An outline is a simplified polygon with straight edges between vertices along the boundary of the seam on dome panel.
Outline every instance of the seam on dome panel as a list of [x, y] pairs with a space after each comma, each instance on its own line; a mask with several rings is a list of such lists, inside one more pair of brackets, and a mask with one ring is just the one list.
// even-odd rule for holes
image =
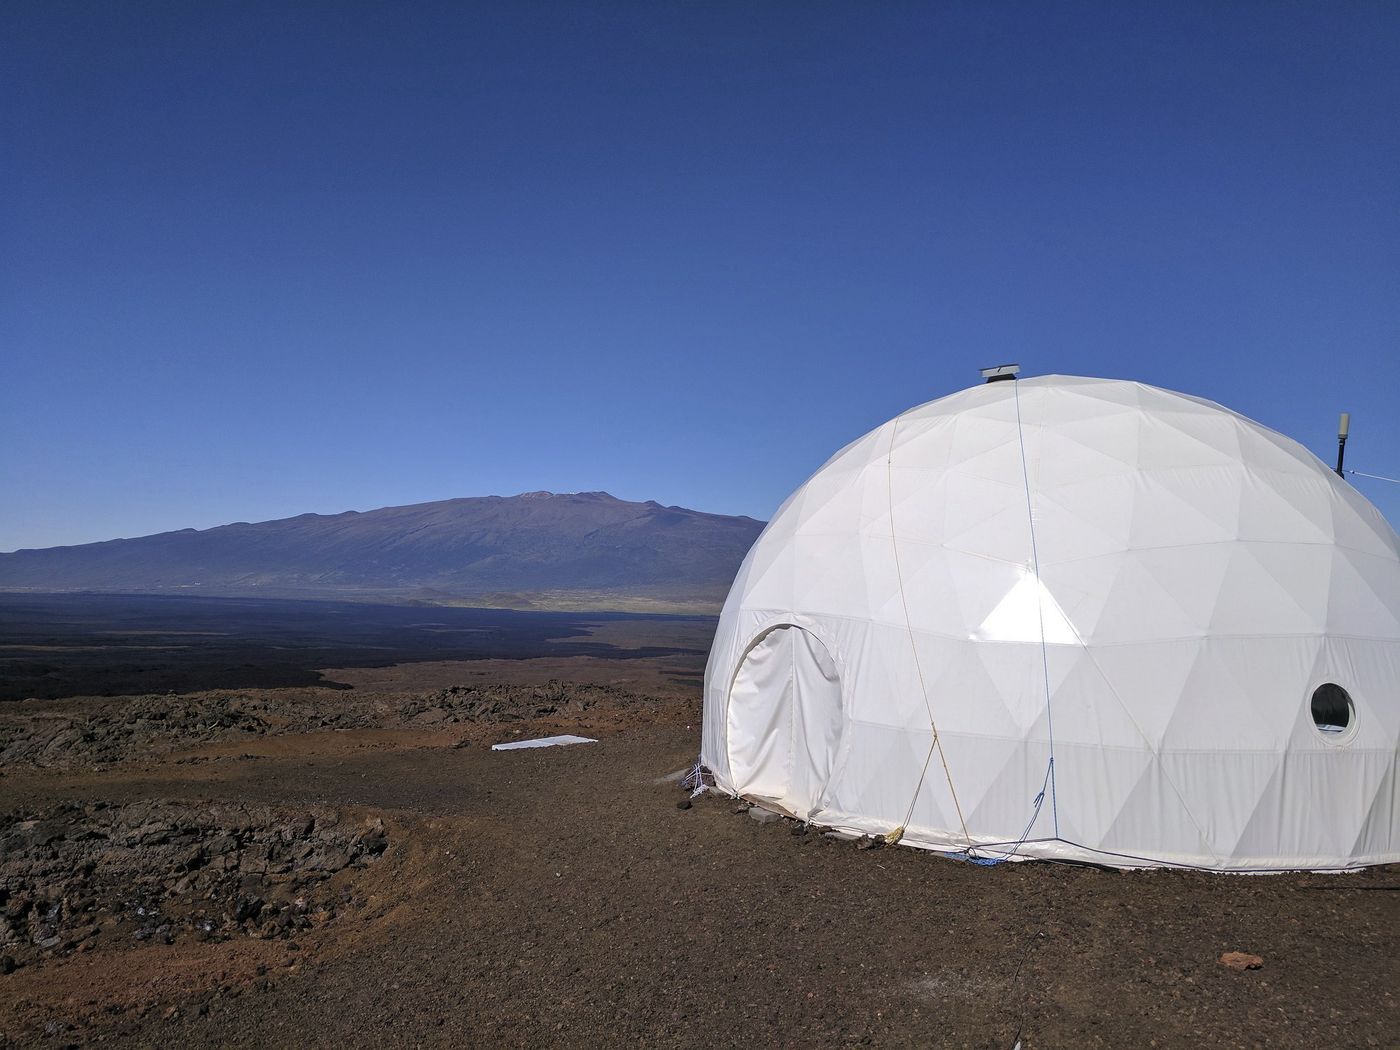
[[[1217, 861], [1221, 859], [1208, 836], [1186, 802], [1185, 798], [1163, 764], [1160, 750], [1155, 748], [1112, 682], [1097, 661], [1091, 647], [1086, 643], [1072, 623], [1069, 623], [1080, 647], [1146, 746], [1146, 750], [1153, 758], [1162, 776], [1175, 795], [1182, 810], [1200, 837], [1202, 844]], [[1037, 608], [1041, 631], [1041, 643], [1046, 696], [1047, 725], [1050, 749], [1049, 770], [1049, 784], [1056, 838], [1060, 838], [1058, 822], [1051, 692], [1048, 662], [1048, 646], [1045, 638], [1043, 609], [1038, 604]], [[1035, 536], [1033, 503], [1022, 437], [1022, 461], [1034, 572], [1038, 584], [1043, 586], [1040, 577], [1038, 550]], [[1019, 386], [1015, 387], [1018, 430], [1021, 426], [1019, 399]], [[1080, 848], [1093, 849], [1074, 842]]]
[[1126, 547], [1121, 550], [1114, 550], [1060, 559], [1047, 563], [1055, 566], [1070, 565], [1099, 558], [1120, 556], [1126, 553], [1217, 547], [1243, 542], [1253, 545], [1304, 547], [1323, 547], [1342, 550], [1388, 562], [1395, 561], [1387, 555], [1346, 546], [1338, 542], [1307, 540], [1230, 539], [1222, 539]]
[[[1055, 837], [1059, 839], [1059, 834], [1052, 706], [1052, 694], [1048, 661], [1048, 647], [1045, 630], [1043, 600], [1036, 602], [1045, 693], [1049, 756], [1046, 780], [1049, 788]], [[1026, 460], [1024, 436], [1019, 397], [1019, 383], [1013, 379], [1013, 396], [1025, 494], [1034, 578], [1041, 594], [1045, 593], [1040, 571], [1034, 524], [1034, 510]], [[1024, 841], [1039, 814], [1039, 803], [1045, 794], [1043, 788], [1038, 798], [1031, 821], [1022, 837]], [[1070, 622], [1070, 627], [1081, 647], [1087, 648]]]
[[[1202, 871], [1224, 874], [1257, 875], [1276, 874], [1302, 871], [1323, 872], [1350, 872], [1370, 865], [1392, 863], [1390, 854], [1372, 854], [1357, 860], [1349, 860], [1344, 864], [1327, 863], [1313, 866], [1306, 864], [1261, 867], [1237, 866], [1169, 860], [1092, 847], [1071, 839], [1059, 838], [1035, 838], [1024, 840], [1021, 845], [1048, 845], [1057, 843], [1094, 855], [1138, 862], [1145, 867]], [[1023, 859], [1055, 863], [1081, 864], [1087, 862], [1071, 858], [1030, 856]], [[988, 849], [1016, 845], [1014, 840], [976, 842], [974, 849]], [[938, 852], [938, 847], [920, 847], [916, 840], [911, 840], [912, 846]], [[935, 829], [918, 828], [930, 832], [929, 838], [940, 838]]]
[[[1081, 642], [1085, 654], [1101, 679], [1145, 744], [1145, 750], [1152, 755], [1163, 779], [1172, 790], [1183, 812], [1201, 837], [1202, 844], [1218, 860], [1222, 858], [1214, 849], [1214, 844], [1188, 805], [1184, 796], [1162, 761], [1163, 754], [1160, 748], [1153, 746], [1150, 738], [1135, 718], [1129, 706], [1123, 699], [1113, 682], [1098, 662], [1091, 647]], [[1237, 752], [1243, 754], [1262, 753], [1252, 750]], [[1218, 749], [1211, 749], [1200, 753], [1218, 753]], [[1174, 749], [1169, 754], [1181, 754], [1185, 752]], [[1143, 644], [1139, 642], [1121, 644]]]
[[[1182, 806], [1182, 812], [1186, 814], [1186, 819], [1190, 821], [1196, 832], [1201, 838], [1201, 845], [1214, 857], [1221, 861], [1221, 856], [1215, 851], [1215, 847], [1200, 821], [1196, 819], [1196, 813], [1191, 812], [1190, 806], [1186, 804], [1186, 799], [1170, 773], [1162, 759], [1162, 750], [1152, 746], [1151, 738], [1144, 732], [1127, 704], [1120, 695], [1119, 691], [1100, 666], [1098, 659], [1093, 658], [1093, 651], [1085, 644], [1084, 651], [1095, 671], [1099, 673], [1099, 678], [1109, 689], [1109, 693], [1113, 693], [1113, 699], [1119, 701], [1119, 707], [1123, 708], [1123, 714], [1127, 714], [1127, 720], [1132, 724], [1147, 747], [1147, 752], [1151, 755], [1155, 765], [1168, 787], [1172, 789], [1172, 794], [1176, 796], [1177, 805]], [[1256, 755], [1269, 752], [1256, 752], [1256, 749], [1249, 752], [1238, 752], [1242, 755]], [[1218, 753], [1217, 750], [1201, 750], [1204, 756], [1210, 753]], [[1181, 755], [1188, 752], [1182, 752], [1173, 748], [1172, 755]], [[1148, 770], [1144, 770], [1138, 776], [1139, 780]], [[1119, 815], [1124, 812], [1120, 808]], [[1085, 846], [1085, 850], [1093, 847]], [[1137, 783], [1132, 786], [1137, 788]], [[1259, 806], [1259, 802], [1253, 805]], [[1130, 791], [1128, 795], [1134, 794]], [[1114, 816], [1115, 821], [1118, 816]]]
[[[1173, 747], [1165, 753], [1172, 756], [1199, 756], [1232, 755], [1252, 756], [1277, 754], [1274, 748], [1256, 748], [1209, 746]], [[1162, 753], [1154, 750], [1150, 745], [1138, 746], [1061, 739], [1061, 745], [1065, 747], [1125, 754], [1151, 754], [1160, 757]], [[977, 733], [954, 730], [940, 731], [940, 736], [973, 741], [983, 740], [1001, 742], [1024, 742], [1022, 738], [986, 733]], [[1348, 745], [1347, 752], [1362, 755], [1389, 755], [1397, 753], [1397, 748], [1385, 743], [1366, 746]], [[862, 718], [852, 718], [849, 725], [877, 730], [906, 731], [908, 726], [873, 721]], [[1324, 753], [1319, 750], [1308, 753]]]
[[908, 608], [898, 550], [897, 532], [894, 519], [893, 474], [893, 454], [901, 415], [892, 420], [889, 446], [886, 457], [887, 506], [891, 546], [904, 619], [917, 675], [931, 730], [931, 742], [905, 816], [897, 831], [901, 833], [911, 819], [921, 793], [929, 763], [935, 750], [938, 752], [965, 841], [970, 845], [971, 840], [941, 742], [929, 699]]
[[[1157, 636], [1150, 639], [1130, 639], [1112, 642], [1096, 642], [1093, 647], [1101, 649], [1117, 648], [1130, 645], [1141, 646], [1193, 641], [1212, 640], [1238, 641], [1245, 640], [1258, 640], [1261, 636], [1257, 634], [1227, 634], [1205, 631], [1200, 634], [1172, 636]], [[1376, 636], [1345, 634], [1325, 631], [1295, 633], [1271, 633], [1265, 636], [1266, 640], [1314, 639], [1321, 638], [1370, 643], [1397, 644], [1398, 639], [1394, 636]]]
[[[1186, 641], [1199, 641], [1206, 638], [1226, 640], [1256, 639], [1257, 635], [1204, 632], [1200, 634], [1155, 637], [1150, 640], [1130, 639], [1122, 641], [1093, 643], [1094, 648], [1108, 649], [1130, 645], [1148, 645]], [[1270, 639], [1316, 638], [1323, 637], [1347, 641], [1394, 644], [1399, 640], [1394, 636], [1344, 634], [1325, 632], [1275, 633], [1268, 635]], [[817, 615], [824, 620], [834, 620], [858, 624], [872, 624], [897, 630], [906, 630], [905, 625], [830, 612], [823, 612]], [[970, 642], [969, 638], [926, 629], [908, 627], [916, 635], [959, 642]], [[758, 632], [791, 622], [790, 618], [772, 622]], [[979, 642], [979, 644], [999, 644], [1014, 645], [1031, 643], [1007, 642]], [[815, 634], [810, 628], [800, 624], [792, 624]], [[997, 564], [1015, 564], [999, 560]], [[1087, 648], [1089, 643], [1081, 641]]]
[[[787, 646], [789, 654], [788, 671], [788, 680], [790, 692], [788, 725], [789, 735], [784, 785], [788, 802], [792, 801], [793, 782], [796, 763], [797, 737], [797, 723], [800, 699], [797, 680], [796, 639], [790, 633], [787, 637]], [[802, 630], [794, 626], [775, 628], [767, 637], [771, 637], [781, 630], [789, 632]]]

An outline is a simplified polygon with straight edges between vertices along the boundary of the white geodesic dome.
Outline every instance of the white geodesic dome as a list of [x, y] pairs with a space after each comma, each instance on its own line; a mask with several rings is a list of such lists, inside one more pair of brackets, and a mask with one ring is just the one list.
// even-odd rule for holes
[[845, 447], [788, 499], [748, 554], [725, 605], [706, 673], [702, 758], [720, 788], [817, 824], [985, 858], [1063, 858], [1123, 866], [1170, 864], [1225, 870], [1334, 869], [1400, 861], [1400, 540], [1373, 506], [1299, 444], [1210, 402], [1132, 382], [1042, 376], [979, 386], [912, 409]]

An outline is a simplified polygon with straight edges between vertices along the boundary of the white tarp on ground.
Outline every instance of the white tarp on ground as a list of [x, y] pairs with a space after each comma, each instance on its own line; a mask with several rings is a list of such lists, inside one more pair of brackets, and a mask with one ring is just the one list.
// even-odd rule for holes
[[[902, 828], [906, 844], [982, 855], [1069, 858], [1119, 865], [1180, 864], [1225, 870], [1330, 869], [1400, 861], [1400, 539], [1371, 504], [1297, 443], [1210, 402], [1130, 382], [1043, 376], [980, 386], [913, 409], [842, 449], [784, 504], [745, 560], [725, 605], [707, 670], [702, 757], [720, 787], [824, 825], [880, 835]], [[1335, 710], [1314, 720], [1313, 696], [1327, 682], [1346, 692], [1324, 692]]]
[[492, 751], [498, 751], [539, 748], [596, 742], [596, 739], [570, 735], [557, 735], [547, 737], [500, 743], [492, 745]]

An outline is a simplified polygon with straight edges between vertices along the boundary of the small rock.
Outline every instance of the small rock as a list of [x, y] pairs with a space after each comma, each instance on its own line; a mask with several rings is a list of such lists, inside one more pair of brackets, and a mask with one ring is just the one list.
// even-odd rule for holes
[[2, 955], [0, 958], [0, 974], [7, 975], [14, 972], [17, 967], [15, 960], [9, 955]]
[[220, 834], [207, 843], [206, 849], [210, 855], [220, 855], [235, 851], [238, 847], [238, 841], [234, 836], [227, 834]]
[[1238, 971], [1261, 969], [1265, 962], [1260, 956], [1248, 953], [1236, 951], [1230, 951], [1222, 954], [1219, 960], [1220, 964]]
[[306, 861], [306, 866], [314, 870], [333, 872], [339, 871], [351, 864], [352, 858], [348, 850], [341, 848], [329, 848], [310, 858]]
[[185, 850], [176, 858], [175, 863], [178, 870], [193, 871], [204, 863], [206, 858], [202, 846], [194, 845]]
[[677, 808], [680, 810], [687, 810], [692, 808], [692, 801], [688, 798], [686, 798], [677, 803]]
[[364, 851], [374, 856], [382, 854], [388, 846], [388, 840], [383, 828], [382, 821], [378, 821], [378, 827], [372, 827], [358, 836], [355, 841], [359, 843]]

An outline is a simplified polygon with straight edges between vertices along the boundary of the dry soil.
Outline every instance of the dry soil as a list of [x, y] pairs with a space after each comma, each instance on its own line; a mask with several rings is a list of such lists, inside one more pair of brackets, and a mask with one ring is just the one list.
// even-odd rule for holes
[[[0, 980], [0, 1044], [184, 1046], [822, 1046], [834, 1044], [981, 1047], [1295, 1047], [1400, 1045], [1400, 870], [1245, 877], [1166, 871], [1126, 873], [1038, 862], [983, 868], [912, 850], [837, 841], [785, 821], [759, 823], [731, 798], [688, 795], [671, 776], [696, 758], [700, 715], [692, 686], [610, 681], [594, 666], [579, 684], [543, 680], [560, 669], [519, 660], [488, 681], [481, 665], [434, 664], [417, 692], [408, 673], [366, 672], [353, 689], [281, 689], [33, 702], [0, 708], [5, 913]], [[598, 737], [597, 744], [493, 753], [490, 742], [562, 731]], [[1218, 961], [1231, 950], [1261, 956], [1262, 968], [1236, 971]]]

